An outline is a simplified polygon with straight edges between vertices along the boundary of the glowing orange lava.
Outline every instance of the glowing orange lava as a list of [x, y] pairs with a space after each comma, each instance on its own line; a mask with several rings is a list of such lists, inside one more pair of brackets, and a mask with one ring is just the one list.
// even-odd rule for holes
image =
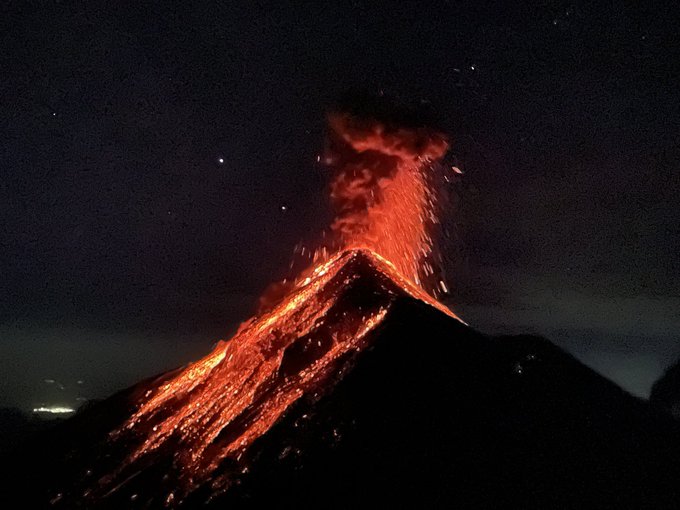
[[379, 254], [394, 265], [399, 272], [417, 285], [423, 287], [424, 278], [435, 272], [428, 258], [434, 250], [430, 227], [437, 222], [437, 188], [429, 184], [431, 163], [441, 158], [449, 147], [446, 139], [438, 133], [425, 128], [392, 128], [383, 123], [354, 117], [346, 114], [332, 114], [329, 119], [329, 125], [336, 138], [334, 159], [338, 168], [331, 190], [331, 197], [339, 213], [330, 228], [340, 236], [342, 248], [364, 248]]
[[[334, 247], [318, 251], [314, 265], [299, 277], [290, 292], [272, 309], [244, 323], [232, 339], [220, 342], [208, 356], [190, 365], [172, 377], [150, 388], [127, 423], [111, 434], [111, 440], [133, 445], [128, 457], [118, 470], [100, 479], [99, 498], [119, 490], [141, 470], [153, 462], [154, 455], [165, 448], [171, 449], [180, 484], [167, 498], [167, 504], [175, 504], [198, 486], [209, 484], [215, 491], [227, 488], [235, 474], [247, 469], [249, 447], [273, 426], [299, 398], [319, 398], [334, 379], [340, 377], [353, 355], [362, 350], [370, 332], [380, 325], [398, 295], [407, 295], [425, 302], [451, 316], [456, 317], [423, 286], [423, 279], [434, 272], [428, 258], [434, 250], [429, 228], [436, 223], [436, 196], [428, 184], [429, 166], [444, 155], [448, 146], [443, 136], [426, 129], [393, 128], [379, 122], [338, 114], [330, 117], [331, 134], [334, 138], [335, 173], [330, 192], [338, 213], [330, 229], [336, 236]], [[217, 469], [229, 459], [232, 470]]]

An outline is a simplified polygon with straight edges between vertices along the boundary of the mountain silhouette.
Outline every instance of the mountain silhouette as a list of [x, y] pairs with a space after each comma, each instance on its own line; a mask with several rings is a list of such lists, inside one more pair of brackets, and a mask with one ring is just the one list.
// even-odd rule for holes
[[[413, 293], [371, 254], [354, 252], [338, 258], [307, 306], [333, 301], [320, 315], [310, 312], [317, 334], [348, 326], [347, 321], [383, 309], [382, 317], [360, 342], [339, 357], [330, 359], [318, 383], [310, 384], [246, 450], [246, 463], [227, 456], [218, 460], [209, 478], [181, 492], [188, 468], [177, 461], [188, 442], [173, 435], [147, 455], [121, 469], [140, 440], [133, 435], [111, 436], [135, 414], [148, 394], [176, 379], [188, 368], [181, 368], [141, 382], [86, 410], [18, 448], [4, 460], [3, 496], [9, 500], [18, 497], [25, 508], [323, 508], [520, 508], [524, 509], [611, 508], [680, 508], [680, 428], [675, 421], [646, 402], [633, 397], [545, 339], [532, 336], [486, 336]], [[247, 412], [260, 412], [282, 395], [277, 386], [311, 367], [326, 355], [324, 344], [300, 337], [281, 345], [281, 362]], [[185, 411], [191, 397], [180, 394], [162, 409], [158, 421]], [[233, 435], [252, 425], [239, 417], [227, 431]], [[120, 476], [102, 483], [102, 474], [119, 471]], [[207, 376], [206, 385], [221, 374], [218, 369]], [[216, 436], [216, 446], [229, 441], [230, 437]]]
[[680, 419], [680, 360], [667, 369], [663, 375], [654, 383], [650, 396], [650, 402], [654, 405], [669, 412], [675, 418]]

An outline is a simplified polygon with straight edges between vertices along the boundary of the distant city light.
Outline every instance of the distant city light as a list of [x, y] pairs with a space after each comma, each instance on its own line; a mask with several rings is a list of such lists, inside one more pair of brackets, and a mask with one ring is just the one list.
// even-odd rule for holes
[[50, 407], [41, 407], [33, 408], [33, 413], [38, 413], [59, 414], [67, 414], [75, 412], [75, 409], [69, 407], [61, 406], [52, 406]]

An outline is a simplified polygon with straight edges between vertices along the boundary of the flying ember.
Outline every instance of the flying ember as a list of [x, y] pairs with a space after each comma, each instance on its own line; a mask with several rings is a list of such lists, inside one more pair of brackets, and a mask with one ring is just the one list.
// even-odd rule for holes
[[317, 250], [311, 266], [301, 273], [275, 306], [243, 323], [233, 338], [222, 342], [207, 356], [181, 370], [154, 380], [136, 404], [136, 411], [124, 425], [110, 434], [110, 441], [131, 445], [126, 460], [101, 478], [87, 497], [101, 499], [112, 497], [133, 481], [139, 472], [152, 466], [163, 451], [171, 451], [177, 482], [163, 500], [169, 507], [177, 504], [198, 488], [207, 487], [216, 492], [225, 490], [248, 469], [253, 444], [275, 425], [297, 401], [321, 399], [325, 390], [351, 366], [354, 356], [364, 348], [372, 331], [380, 325], [398, 295], [408, 295], [455, 317], [451, 311], [436, 300], [436, 286], [446, 288], [435, 276], [435, 250], [431, 232], [437, 221], [437, 163], [449, 149], [445, 136], [427, 127], [406, 127], [345, 113], [334, 113], [329, 116], [329, 166], [332, 171], [330, 193], [337, 214], [330, 227], [331, 243]]

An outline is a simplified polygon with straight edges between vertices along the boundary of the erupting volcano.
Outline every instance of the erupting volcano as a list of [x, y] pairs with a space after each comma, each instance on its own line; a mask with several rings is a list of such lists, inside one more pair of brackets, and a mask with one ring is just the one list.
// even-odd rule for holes
[[20, 499], [27, 508], [298, 508], [524, 508], [678, 508], [679, 430], [669, 417], [661, 416], [544, 339], [533, 337], [490, 337], [474, 331], [438, 300], [437, 291], [446, 290], [435, 243], [444, 166], [439, 162], [449, 147], [444, 135], [418, 122], [396, 122], [393, 117], [342, 110], [329, 115], [327, 162], [331, 200], [337, 214], [308, 266], [276, 297], [265, 293], [263, 310], [200, 361], [140, 383], [82, 411], [59, 427], [19, 448], [0, 477], [0, 504], [13, 508]]
[[331, 199], [338, 214], [330, 227], [330, 243], [317, 250], [311, 266], [299, 275], [285, 297], [269, 310], [243, 323], [233, 339], [220, 342], [209, 355], [147, 389], [130, 419], [110, 435], [109, 441], [132, 445], [129, 454], [113, 472], [105, 474], [85, 494], [92, 499], [106, 498], [134, 483], [135, 474], [149, 468], [161, 450], [173, 450], [172, 465], [177, 474], [177, 488], [167, 495], [166, 503], [180, 502], [196, 489], [209, 485], [212, 491], [224, 491], [249, 469], [251, 446], [283, 417], [289, 408], [301, 398], [316, 400], [350, 367], [356, 354], [366, 347], [370, 333], [378, 327], [389, 312], [397, 295], [408, 295], [452, 317], [456, 316], [433, 296], [446, 285], [441, 280], [427, 286], [437, 274], [431, 230], [437, 224], [437, 182], [442, 170], [435, 167], [449, 147], [445, 136], [427, 127], [395, 125], [373, 118], [337, 112], [329, 115], [329, 167], [331, 171]]

